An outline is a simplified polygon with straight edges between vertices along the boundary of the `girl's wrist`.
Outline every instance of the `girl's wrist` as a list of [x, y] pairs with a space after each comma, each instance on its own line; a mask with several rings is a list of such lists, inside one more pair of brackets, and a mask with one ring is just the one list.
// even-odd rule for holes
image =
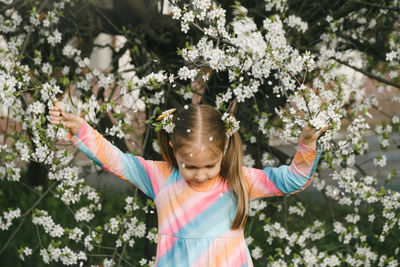
[[84, 124], [85, 120], [82, 118], [77, 116], [75, 120], [74, 119], [73, 127], [70, 128], [70, 131], [72, 135], [75, 135], [78, 131], [80, 127]]
[[306, 146], [312, 147], [312, 148], [316, 149], [316, 140], [301, 140], [300, 138], [300, 143]]

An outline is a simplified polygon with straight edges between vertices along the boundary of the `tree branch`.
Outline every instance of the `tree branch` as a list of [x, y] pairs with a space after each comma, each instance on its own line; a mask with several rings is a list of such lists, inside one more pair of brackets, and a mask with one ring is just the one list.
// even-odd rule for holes
[[57, 184], [57, 182], [54, 182], [41, 196], [24, 214], [23, 213], [21, 217], [24, 217], [18, 226], [7, 241], [3, 247], [0, 252], [0, 256], [2, 254], [9, 244], [19, 230], [22, 226], [23, 223], [27, 217], [26, 217], [41, 201]]
[[118, 27], [105, 15], [101, 9], [96, 6], [97, 5], [92, 4], [91, 6], [106, 22], [118, 33], [122, 35], [124, 34], [123, 31], [120, 30], [119, 27]]
[[[23, 43], [21, 51], [21, 55], [23, 56], [25, 52], [27, 46], [31, 36], [33, 32], [34, 31], [29, 31]], [[49, 2], [49, 0], [47, 0], [43, 2], [40, 6], [37, 11], [38, 14], [40, 14], [40, 13], [43, 9]]]
[[393, 11], [400, 12], [400, 8], [394, 7], [390, 7], [390, 6], [388, 7], [377, 4], [364, 1], [360, 0], [351, 0], [349, 1], [359, 3], [364, 5], [378, 8], [383, 9], [391, 10]]
[[349, 67], [371, 78], [383, 83], [390, 85], [399, 89], [400, 89], [400, 84], [395, 83], [373, 74], [362, 69], [351, 65], [346, 62], [343, 61], [335, 58], [332, 58], [339, 63]]

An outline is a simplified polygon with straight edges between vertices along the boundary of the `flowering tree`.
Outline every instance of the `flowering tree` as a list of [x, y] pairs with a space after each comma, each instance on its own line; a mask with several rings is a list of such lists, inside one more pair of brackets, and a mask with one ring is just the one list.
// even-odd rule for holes
[[[47, 113], [57, 99], [65, 102], [69, 111], [79, 114], [123, 150], [141, 154], [148, 158], [161, 158], [154, 140], [154, 130], [150, 121], [166, 109], [193, 102], [213, 104], [222, 111], [232, 111], [241, 123], [241, 132], [245, 146], [244, 164], [251, 167], [277, 166], [288, 162], [290, 156], [274, 146], [277, 142], [296, 143], [302, 128], [307, 125], [318, 129], [327, 124], [331, 127], [319, 141], [325, 152], [312, 184], [325, 208], [316, 209], [294, 196], [252, 202], [246, 231], [248, 244], [256, 264], [276, 266], [293, 265], [337, 266], [343, 264], [362, 266], [397, 266], [399, 262], [400, 193], [389, 187], [399, 178], [398, 171], [385, 168], [387, 159], [383, 150], [365, 165], [356, 161], [368, 153], [367, 133], [374, 132], [382, 149], [398, 145], [399, 117], [391, 115], [379, 122], [376, 116], [383, 109], [379, 99], [366, 93], [365, 77], [377, 80], [377, 91], [384, 95], [400, 89], [399, 70], [400, 54], [399, 1], [323, 1], [267, 0], [258, 3], [202, 0], [186, 1], [146, 1], [114, 1], [112, 8], [90, 0], [31, 1], [3, 0], [0, 9], [1, 54], [0, 69], [0, 102], [3, 112], [0, 153], [0, 230], [0, 257], [7, 253], [25, 260], [34, 257], [47, 264], [55, 262], [67, 265], [129, 265], [138, 262], [142, 265], [152, 265], [154, 258], [143, 249], [155, 242], [157, 230], [149, 219], [155, 205], [139, 194], [126, 196], [124, 207], [111, 214], [102, 214], [107, 199], [84, 181], [85, 172], [72, 163], [76, 154], [66, 140], [68, 132], [62, 127], [49, 124]], [[98, 48], [107, 49], [112, 56], [111, 62], [101, 69], [94, 67], [89, 57]], [[113, 34], [115, 43], [100, 44], [93, 38], [102, 32]], [[400, 103], [400, 97], [394, 96], [388, 100], [394, 105]], [[372, 173], [366, 171], [365, 166], [373, 164], [376, 168]], [[28, 241], [20, 238], [27, 233], [33, 233]], [[132, 140], [141, 140], [141, 145], [132, 146]], [[363, 75], [348, 75], [351, 69]], [[371, 128], [372, 121], [378, 126]]]

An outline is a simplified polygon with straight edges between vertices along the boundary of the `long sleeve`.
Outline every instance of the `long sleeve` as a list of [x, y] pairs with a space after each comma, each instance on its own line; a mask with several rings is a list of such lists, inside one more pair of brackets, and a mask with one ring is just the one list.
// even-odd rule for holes
[[172, 172], [172, 168], [165, 162], [161, 162], [145, 160], [141, 157], [135, 156], [129, 153], [124, 153], [108, 141], [99, 133], [91, 127], [85, 122], [79, 129], [77, 133], [71, 138], [72, 143], [89, 158], [105, 170], [114, 174], [120, 178], [128, 181], [135, 185], [148, 196], [154, 199], [168, 175]]
[[249, 198], [251, 199], [297, 193], [298, 192], [304, 190], [311, 182], [322, 151], [321, 150], [319, 144], [317, 144], [317, 149], [298, 143], [297, 151], [290, 165], [284, 165], [277, 168], [268, 167], [263, 170], [252, 168], [243, 168], [245, 178], [246, 178], [249, 190]]

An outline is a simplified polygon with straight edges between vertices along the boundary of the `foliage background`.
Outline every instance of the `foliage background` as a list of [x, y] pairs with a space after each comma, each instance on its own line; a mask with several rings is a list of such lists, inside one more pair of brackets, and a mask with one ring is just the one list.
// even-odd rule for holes
[[[67, 102], [69, 110], [79, 113], [122, 150], [142, 155], [146, 158], [161, 159], [155, 145], [153, 128], [145, 122], [166, 109], [198, 101], [218, 106], [223, 112], [231, 107], [241, 124], [241, 134], [246, 147], [245, 164], [260, 168], [270, 165], [276, 166], [288, 163], [292, 155], [275, 145], [282, 141], [295, 143], [301, 127], [307, 122], [317, 126], [330, 120], [331, 128], [321, 141], [325, 151], [312, 188], [297, 195], [254, 202], [246, 231], [247, 240], [256, 266], [314, 265], [397, 266], [399, 256], [400, 196], [391, 184], [399, 184], [398, 166], [390, 170], [384, 150], [362, 164], [357, 160], [368, 154], [367, 137], [371, 134], [376, 135], [381, 149], [399, 150], [399, 114], [386, 114], [382, 102], [366, 91], [364, 77], [376, 80], [376, 90], [395, 106], [400, 100], [396, 93], [400, 89], [399, 66], [399, 1], [240, 1], [209, 1], [177, 2], [126, 0], [104, 1], [67, 1], [1, 1], [1, 18], [2, 48], [0, 104], [3, 108], [0, 180], [0, 221], [4, 226], [0, 232], [0, 261], [1, 265], [20, 264], [36, 266], [40, 263], [90, 266], [94, 264], [132, 266], [152, 264], [155, 248], [151, 234], [156, 226], [154, 207], [141, 193], [129, 186], [125, 194], [94, 188], [81, 179], [98, 169], [75, 167], [70, 162], [78, 155], [63, 139], [67, 134], [62, 128], [49, 125], [46, 116], [55, 98]], [[92, 51], [106, 48], [111, 55], [110, 65], [93, 64]], [[111, 43], [99, 43], [97, 37], [101, 32], [116, 36]], [[124, 209], [128, 196], [133, 196], [138, 208], [131, 211]], [[304, 99], [303, 120], [293, 107]], [[81, 229], [82, 237], [72, 238], [69, 234], [75, 227]], [[203, 10], [206, 18], [184, 16], [192, 11], [199, 16]], [[350, 68], [365, 76], [348, 76]], [[21, 213], [13, 218], [10, 212], [18, 209]], [[116, 233], [109, 227], [117, 221]], [[45, 217], [42, 211], [48, 211], [52, 219]], [[128, 238], [121, 237], [132, 229]], [[211, 48], [203, 44], [210, 41]]]

